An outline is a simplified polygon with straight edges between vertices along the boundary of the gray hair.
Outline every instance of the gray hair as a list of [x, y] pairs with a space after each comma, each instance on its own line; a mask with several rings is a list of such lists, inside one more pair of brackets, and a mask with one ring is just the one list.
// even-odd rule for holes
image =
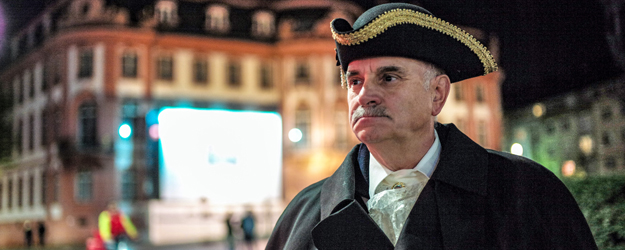
[[424, 81], [423, 82], [425, 90], [429, 90], [431, 81], [438, 76], [446, 73], [441, 69], [430, 63], [424, 63], [426, 66], [426, 71], [423, 76]]

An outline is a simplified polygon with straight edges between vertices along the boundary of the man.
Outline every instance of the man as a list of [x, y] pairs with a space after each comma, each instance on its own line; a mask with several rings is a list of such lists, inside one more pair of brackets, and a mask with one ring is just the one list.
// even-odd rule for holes
[[138, 235], [136, 228], [128, 217], [119, 210], [116, 203], [112, 202], [108, 205], [107, 209], [100, 213], [99, 218], [99, 235], [104, 243], [107, 245], [107, 249], [117, 250], [120, 244], [126, 236], [132, 239], [136, 239]]
[[288, 206], [279, 220], [267, 245], [268, 249], [597, 249], [592, 234], [574, 199], [556, 176], [540, 165], [525, 158], [482, 148], [467, 137], [452, 124], [440, 125], [434, 120], [445, 104], [451, 83], [496, 71], [496, 65], [488, 50], [475, 39], [459, 28], [432, 16], [427, 10], [410, 4], [391, 3], [377, 6], [362, 14], [351, 27], [344, 19], [335, 19], [331, 26], [337, 46], [337, 56], [347, 90], [351, 128], [362, 144], [355, 146], [335, 173], [330, 177], [308, 187], [299, 193]]

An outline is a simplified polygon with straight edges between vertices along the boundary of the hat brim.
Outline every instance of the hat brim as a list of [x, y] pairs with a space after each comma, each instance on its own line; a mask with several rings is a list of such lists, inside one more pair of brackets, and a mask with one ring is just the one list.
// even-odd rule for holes
[[382, 12], [379, 8], [374, 10], [375, 16], [371, 17], [371, 13], [366, 21], [361, 20], [367, 13], [363, 14], [355, 24], [360, 23], [361, 27], [353, 28], [343, 19], [335, 19], [331, 25], [334, 38], [336, 42], [338, 59], [343, 71], [347, 70], [349, 63], [355, 60], [376, 57], [396, 56], [419, 60], [431, 63], [443, 70], [449, 77], [451, 82], [455, 82], [489, 73], [497, 70], [497, 66], [490, 52], [476, 39], [463, 30], [422, 11], [421, 7], [413, 6], [419, 9], [405, 9], [406, 5], [401, 5], [402, 9], [393, 8], [392, 3], [382, 7], [391, 8]]

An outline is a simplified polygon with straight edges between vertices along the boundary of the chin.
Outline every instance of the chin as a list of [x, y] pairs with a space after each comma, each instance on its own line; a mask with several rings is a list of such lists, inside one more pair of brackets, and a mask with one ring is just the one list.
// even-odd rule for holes
[[378, 142], [381, 139], [379, 133], [377, 133], [377, 131], [369, 129], [365, 129], [367, 130], [354, 131], [356, 136], [361, 142], [366, 144]]

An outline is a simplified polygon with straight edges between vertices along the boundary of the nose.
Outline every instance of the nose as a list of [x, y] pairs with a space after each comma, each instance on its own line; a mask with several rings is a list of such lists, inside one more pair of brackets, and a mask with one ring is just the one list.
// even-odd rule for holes
[[371, 106], [375, 106], [381, 104], [382, 98], [381, 99], [381, 94], [378, 86], [373, 82], [369, 80], [365, 80], [357, 96], [357, 98], [359, 105], [364, 107]]

